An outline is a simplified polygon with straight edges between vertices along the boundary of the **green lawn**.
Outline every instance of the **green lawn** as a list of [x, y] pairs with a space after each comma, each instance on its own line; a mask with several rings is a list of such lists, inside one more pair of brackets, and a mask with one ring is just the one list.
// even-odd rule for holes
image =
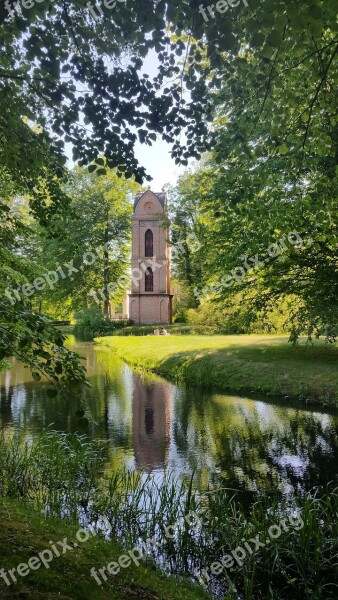
[[138, 567], [132, 563], [130, 567], [123, 569], [115, 576], [111, 575], [101, 588], [90, 575], [90, 568], [100, 569], [111, 562], [116, 562], [125, 552], [118, 544], [95, 537], [62, 555], [62, 546], [56, 544], [67, 537], [67, 544], [71, 545], [71, 541], [76, 540], [77, 525], [71, 526], [64, 522], [46, 519], [32, 510], [28, 504], [1, 499], [0, 506], [1, 531], [0, 536], [0, 570], [5, 568], [5, 573], [21, 564], [27, 563], [30, 558], [51, 547], [49, 542], [54, 541], [62, 556], [51, 561], [49, 570], [41, 566], [24, 577], [14, 574], [18, 581], [9, 586], [0, 578], [0, 599], [52, 600], [199, 600], [208, 598], [200, 587], [180, 583], [172, 577], [167, 577], [142, 564]]
[[304, 400], [310, 402], [318, 402], [325, 405], [338, 406], [338, 346], [328, 346], [319, 341], [313, 346], [307, 345], [303, 339], [297, 347], [292, 347], [285, 336], [260, 336], [256, 335], [244, 336], [171, 336], [166, 337], [115, 337], [97, 338], [95, 341], [109, 348], [127, 362], [164, 375], [178, 381], [184, 381], [201, 384], [214, 385], [221, 389], [240, 392], [252, 392]]

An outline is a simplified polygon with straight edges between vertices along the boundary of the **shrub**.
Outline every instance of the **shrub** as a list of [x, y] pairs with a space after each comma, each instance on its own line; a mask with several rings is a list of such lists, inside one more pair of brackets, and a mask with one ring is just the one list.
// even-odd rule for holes
[[87, 339], [92, 339], [97, 336], [111, 335], [116, 331], [130, 325], [131, 321], [125, 320], [113, 321], [106, 317], [101, 311], [99, 307], [91, 307], [82, 311], [75, 315], [76, 323], [74, 330], [75, 336]]

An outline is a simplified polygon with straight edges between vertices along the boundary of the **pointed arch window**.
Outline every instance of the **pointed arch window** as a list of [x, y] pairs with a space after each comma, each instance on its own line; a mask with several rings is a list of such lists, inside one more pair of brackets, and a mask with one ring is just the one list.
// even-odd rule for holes
[[148, 229], [145, 234], [145, 257], [153, 257], [153, 234], [151, 230], [149, 229]]
[[145, 292], [153, 292], [153, 272], [151, 268], [149, 267], [148, 267], [145, 273]]

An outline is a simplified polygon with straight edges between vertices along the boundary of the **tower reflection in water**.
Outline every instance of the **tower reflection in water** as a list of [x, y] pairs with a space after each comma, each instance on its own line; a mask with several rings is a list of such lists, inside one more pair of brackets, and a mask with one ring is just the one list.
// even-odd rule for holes
[[132, 412], [132, 436], [136, 467], [141, 470], [150, 471], [165, 467], [167, 460], [170, 438], [170, 425], [171, 405], [172, 387], [166, 383], [150, 381], [144, 381], [137, 375], [133, 373]]

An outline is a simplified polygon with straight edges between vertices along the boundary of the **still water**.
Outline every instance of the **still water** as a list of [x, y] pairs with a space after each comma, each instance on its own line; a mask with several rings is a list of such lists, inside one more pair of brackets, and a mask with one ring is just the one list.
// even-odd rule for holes
[[19, 428], [29, 436], [36, 436], [47, 427], [58, 431], [73, 432], [79, 430], [79, 418], [76, 413], [82, 406], [89, 420], [85, 433], [92, 439], [103, 439], [108, 441], [107, 469], [117, 469], [123, 466], [154, 473], [159, 477], [168, 469], [178, 477], [190, 475], [193, 471], [201, 488], [205, 489], [209, 482], [221, 483], [233, 488], [256, 492], [265, 489], [279, 489], [282, 493], [305, 492], [313, 486], [337, 480], [337, 465], [338, 415], [324, 409], [263, 401], [256, 398], [232, 396], [217, 392], [173, 384], [157, 376], [139, 374], [113, 355], [100, 349], [90, 342], [79, 342], [70, 337], [69, 346], [84, 357], [92, 387], [85, 390], [81, 396], [48, 398], [46, 394], [47, 384], [33, 381], [28, 370], [14, 360], [12, 369], [0, 374], [0, 427], [9, 432]]

